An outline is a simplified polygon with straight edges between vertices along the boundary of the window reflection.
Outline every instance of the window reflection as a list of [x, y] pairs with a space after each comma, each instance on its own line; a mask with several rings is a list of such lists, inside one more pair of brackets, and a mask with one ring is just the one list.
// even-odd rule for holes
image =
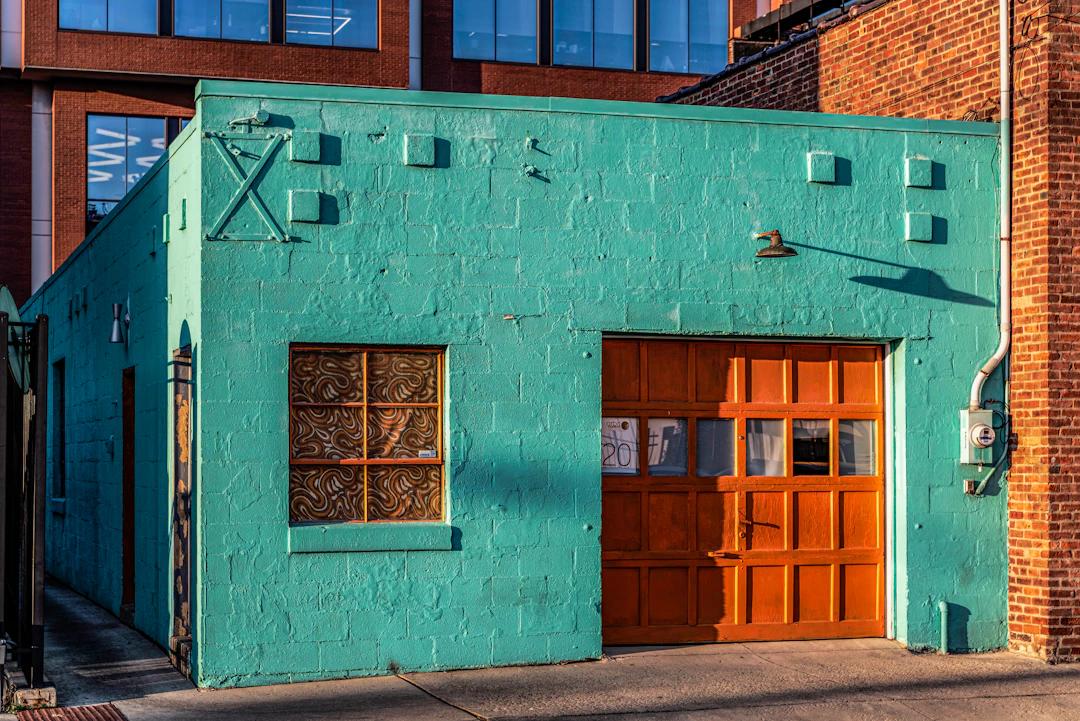
[[537, 13], [536, 0], [496, 0], [496, 60], [505, 61], [534, 63], [537, 59]]
[[537, 62], [537, 0], [454, 0], [454, 57], [463, 59], [492, 60], [533, 63]]
[[648, 422], [648, 452], [649, 474], [655, 476], [685, 476], [688, 471], [688, 448], [687, 421], [684, 417], [680, 419], [666, 418], [650, 418]]
[[839, 420], [839, 472], [841, 476], [866, 475], [876, 475], [876, 423], [872, 420]]
[[374, 48], [378, 46], [378, 0], [287, 0], [286, 11], [286, 41], [292, 43], [341, 47]]
[[735, 424], [733, 419], [698, 419], [697, 424], [697, 449], [696, 470], [697, 476], [735, 476], [734, 438]]
[[553, 0], [553, 62], [558, 65], [588, 66], [632, 69], [634, 61], [634, 0]]
[[158, 34], [158, 0], [59, 0], [59, 27], [63, 29], [105, 31], [144, 34]]
[[746, 424], [746, 457], [747, 475], [775, 477], [783, 476], [785, 470], [784, 421], [777, 419], [747, 419]]
[[669, 0], [665, 2], [650, 3], [649, 20], [649, 66], [652, 71], [708, 74], [721, 70], [727, 64], [728, 9], [726, 0]]
[[797, 476], [811, 475], [816, 476], [827, 476], [830, 471], [830, 422], [826, 420], [815, 420], [795, 419], [793, 423], [792, 433], [793, 457], [793, 474]]
[[159, 118], [89, 115], [87, 119], [87, 219], [92, 224], [103, 218], [157, 160], [165, 149], [165, 119]]

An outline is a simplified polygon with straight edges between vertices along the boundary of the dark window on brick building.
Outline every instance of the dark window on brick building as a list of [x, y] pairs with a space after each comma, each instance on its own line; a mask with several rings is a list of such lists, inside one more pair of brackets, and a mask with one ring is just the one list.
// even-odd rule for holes
[[290, 348], [289, 389], [290, 420], [289, 473], [289, 516], [292, 523], [319, 522], [439, 521], [443, 516], [442, 390], [443, 352], [438, 349], [307, 345]]
[[59, 0], [59, 25], [61, 29], [101, 31], [143, 34], [158, 34], [158, 0]]
[[634, 29], [635, 17], [635, 0], [553, 0], [552, 20], [553, 26], [553, 41], [552, 56], [554, 64], [559, 65], [627, 69], [634, 69], [635, 47]]
[[162, 118], [132, 117], [105, 115], [87, 115], [87, 216], [88, 226], [101, 220], [123, 197], [158, 159], [166, 147], [166, 120]]
[[378, 0], [287, 0], [286, 5], [285, 41], [290, 43], [341, 47], [378, 48], [378, 17], [379, 5]]
[[180, 36], [245, 41], [268, 42], [270, 34], [270, 2], [266, 0], [185, 0], [174, 3], [174, 34]]

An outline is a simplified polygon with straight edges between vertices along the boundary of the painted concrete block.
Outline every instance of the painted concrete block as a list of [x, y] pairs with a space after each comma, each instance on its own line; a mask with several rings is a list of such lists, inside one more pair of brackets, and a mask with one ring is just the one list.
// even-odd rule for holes
[[[756, 110], [459, 95], [450, 100], [404, 91], [201, 83], [195, 124], [89, 236], [88, 251], [73, 256], [23, 310], [51, 316], [50, 362], [67, 356], [69, 401], [85, 415], [67, 430], [80, 461], [71, 465], [65, 514], [46, 519], [49, 571], [110, 609], [120, 608], [120, 505], [98, 479], [117, 475], [105, 441], [122, 436], [114, 395], [123, 368], [137, 368], [137, 514], [136, 626], [166, 646], [171, 626], [169, 497], [172, 408], [162, 362], [179, 345], [193, 343], [200, 387], [193, 408], [196, 460], [196, 682], [201, 686], [244, 685], [407, 671], [593, 658], [600, 653], [601, 339], [609, 332], [753, 338], [896, 340], [890, 382], [895, 405], [895, 619], [900, 641], [918, 648], [936, 643], [936, 610], [920, 599], [943, 597], [969, 610], [969, 648], [991, 649], [1005, 642], [1005, 494], [961, 501], [963, 475], [955, 461], [955, 407], [967, 397], [971, 374], [997, 343], [993, 303], [967, 301], [995, 286], [995, 240], [976, 222], [956, 222], [945, 245], [920, 248], [890, 241], [904, 187], [897, 165], [905, 147], [933, 142], [935, 159], [959, 170], [991, 167], [997, 148], [996, 126], [896, 119], [780, 114]], [[288, 348], [291, 342], [446, 346], [446, 522], [436, 543], [391, 535], [361, 544], [344, 528], [332, 544], [290, 548], [289, 488]], [[301, 244], [202, 241], [238, 186], [231, 169], [198, 132], [222, 130], [257, 103], [303, 132], [341, 139], [340, 162], [305, 168], [282, 152], [270, 161], [254, 187], [274, 218], [324, 223]], [[958, 178], [955, 187], [926, 195], [925, 218], [979, 219], [996, 217], [995, 185]], [[806, 147], [829, 147], [841, 158], [860, 158], [860, 178], [826, 207], [801, 172]], [[799, 257], [755, 264], [749, 230], [765, 227], [800, 241]], [[126, 350], [101, 342], [112, 302], [130, 297], [134, 321]], [[166, 212], [183, 220], [155, 257], [131, 249]], [[417, 172], [402, 162], [434, 163], [434, 129], [449, 146], [449, 164], [437, 172]], [[246, 199], [230, 223], [263, 228], [252, 199]], [[415, 154], [397, 144], [394, 126], [419, 130]], [[534, 163], [551, 182], [521, 178], [522, 163]], [[521, 147], [527, 136], [544, 138], [534, 153]], [[71, 299], [81, 315], [65, 320]], [[77, 302], [92, 279], [89, 303]]]
[[311, 190], [289, 190], [289, 204], [288, 213], [290, 222], [318, 223], [320, 219], [320, 192]]
[[830, 152], [814, 151], [807, 154], [808, 177], [808, 182], [830, 184], [836, 182], [836, 159], [834, 154]]
[[934, 218], [930, 213], [908, 212], [905, 218], [905, 241], [930, 242], [934, 240], [933, 234]]
[[435, 165], [435, 139], [433, 135], [409, 133], [404, 136], [404, 161], [405, 165], [430, 167]]
[[933, 163], [929, 158], [921, 156], [914, 156], [906, 158], [905, 173], [905, 184], [909, 187], [928, 188], [932, 187], [933, 182], [932, 177], [932, 171]]
[[315, 163], [319, 162], [321, 158], [321, 133], [313, 131], [299, 130], [292, 133], [289, 150], [290, 160], [298, 162]]

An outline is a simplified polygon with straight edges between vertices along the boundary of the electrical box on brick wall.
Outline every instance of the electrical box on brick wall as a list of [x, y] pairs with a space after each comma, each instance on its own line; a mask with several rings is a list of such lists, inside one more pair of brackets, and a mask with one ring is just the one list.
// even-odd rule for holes
[[960, 415], [960, 429], [961, 433], [960, 458], [960, 464], [983, 465], [989, 465], [992, 461], [992, 449], [997, 436], [993, 426], [993, 412], [989, 410], [961, 410]]

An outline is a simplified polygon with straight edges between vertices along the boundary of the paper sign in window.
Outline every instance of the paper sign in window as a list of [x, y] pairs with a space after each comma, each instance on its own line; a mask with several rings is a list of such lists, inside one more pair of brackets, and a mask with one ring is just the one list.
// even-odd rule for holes
[[602, 421], [601, 443], [602, 449], [602, 473], [609, 475], [637, 475], [639, 471], [639, 452], [638, 419], [633, 417], [605, 417]]

